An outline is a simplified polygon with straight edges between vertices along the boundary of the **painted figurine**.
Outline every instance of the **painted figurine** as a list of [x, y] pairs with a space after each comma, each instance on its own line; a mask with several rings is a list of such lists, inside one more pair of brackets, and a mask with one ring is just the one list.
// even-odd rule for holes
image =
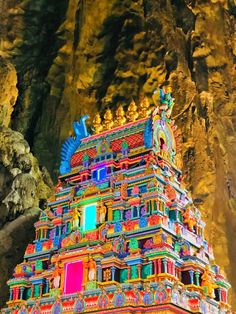
[[99, 208], [99, 213], [100, 223], [104, 223], [105, 221], [107, 210], [107, 209], [103, 202], [101, 202]]
[[88, 263], [88, 280], [91, 281], [95, 281], [96, 279], [96, 263], [90, 255]]

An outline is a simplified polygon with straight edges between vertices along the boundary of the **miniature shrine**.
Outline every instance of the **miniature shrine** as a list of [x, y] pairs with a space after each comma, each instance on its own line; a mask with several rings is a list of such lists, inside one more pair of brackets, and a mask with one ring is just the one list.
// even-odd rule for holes
[[171, 114], [174, 103], [169, 85], [163, 85], [160, 89], [156, 90], [151, 101], [144, 97], [138, 105], [132, 100], [126, 112], [121, 104], [114, 113], [108, 108], [103, 119], [97, 113], [93, 121], [94, 135], [89, 134], [85, 123], [87, 116], [82, 117], [80, 121], [74, 122], [74, 134], [62, 145], [60, 174], [54, 197], [50, 199], [35, 225], [35, 240], [27, 246], [23, 262], [15, 267], [13, 277], [8, 283], [10, 293], [6, 308], [2, 309], [0, 313], [31, 314], [88, 313], [124, 313], [128, 314], [149, 313], [217, 313], [222, 314], [231, 313], [227, 299], [230, 286], [223, 273], [215, 263], [211, 245], [204, 238], [205, 225], [201, 218], [201, 213], [194, 205], [190, 194], [185, 187], [181, 170], [180, 144], [177, 128], [171, 118]]

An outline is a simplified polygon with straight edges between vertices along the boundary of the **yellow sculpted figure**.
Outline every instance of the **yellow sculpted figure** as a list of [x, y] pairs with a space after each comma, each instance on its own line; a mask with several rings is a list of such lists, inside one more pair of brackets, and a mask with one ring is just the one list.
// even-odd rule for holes
[[73, 230], [77, 230], [79, 228], [79, 224], [80, 212], [76, 209], [78, 208], [73, 208], [72, 215], [72, 228]]
[[208, 265], [207, 265], [201, 278], [202, 280], [201, 285], [203, 288], [207, 288], [207, 294], [212, 298], [214, 298], [215, 297], [214, 290], [215, 289], [218, 287], [214, 282], [213, 277], [213, 275], [210, 270]]
[[97, 113], [94, 118], [93, 121], [93, 125], [95, 130], [95, 134], [97, 134], [101, 132], [102, 132], [103, 128], [101, 122], [101, 118], [99, 114], [100, 113]]
[[117, 108], [116, 113], [115, 126], [121, 126], [125, 124], [126, 123], [126, 119], [124, 110], [122, 105], [119, 105], [118, 110]]
[[93, 281], [96, 280], [96, 263], [90, 255], [89, 259], [87, 267], [88, 265], [88, 279], [89, 281]]
[[148, 99], [149, 98], [145, 97], [144, 98], [140, 103], [139, 113], [139, 117], [140, 119], [145, 118], [150, 116], [151, 112], [150, 104]]
[[128, 122], [133, 122], [137, 120], [138, 118], [137, 106], [136, 105], [133, 99], [129, 106], [126, 114]]
[[193, 230], [193, 228], [196, 224], [196, 218], [195, 218], [190, 206], [189, 205], [186, 209], [185, 213], [183, 213], [184, 223], [187, 224], [189, 229], [192, 230]]
[[100, 220], [99, 218], [100, 222], [100, 223], [104, 223], [105, 221], [105, 220], [107, 209], [103, 202], [101, 202], [99, 208]]
[[104, 119], [103, 126], [104, 130], [107, 131], [111, 129], [112, 129], [113, 125], [114, 125], [113, 116], [113, 115], [110, 109], [107, 109], [104, 115]]

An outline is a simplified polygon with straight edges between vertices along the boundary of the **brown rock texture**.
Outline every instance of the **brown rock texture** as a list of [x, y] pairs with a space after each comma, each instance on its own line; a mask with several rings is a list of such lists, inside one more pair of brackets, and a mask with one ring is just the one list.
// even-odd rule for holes
[[30, 151], [30, 147], [21, 134], [8, 128], [1, 128], [0, 131], [0, 219], [0, 266], [2, 270], [1, 277], [0, 301], [5, 300], [8, 290], [6, 282], [10, 277], [16, 262], [20, 262], [23, 257], [25, 248], [28, 242], [33, 240], [34, 229], [33, 225], [39, 214], [39, 206], [43, 207], [43, 204], [50, 195], [51, 191], [50, 186], [52, 186], [50, 178], [45, 168], [40, 169], [37, 160]]
[[[232, 285], [233, 300], [236, 300], [236, 271], [234, 265], [236, 261], [236, 200], [236, 157], [235, 131], [236, 119], [235, 90], [235, 24], [236, 5], [234, 0], [71, 0], [0, 0], [0, 50], [6, 70], [2, 71], [0, 61], [0, 83], [5, 91], [1, 107], [10, 109], [6, 114], [9, 118], [18, 92], [6, 82], [15, 82], [14, 66], [16, 70], [19, 93], [11, 120], [11, 127], [23, 134], [41, 165], [46, 167], [54, 178], [58, 173], [61, 144], [71, 131], [72, 121], [79, 118], [82, 113], [88, 113], [93, 117], [96, 111], [104, 112], [107, 107], [114, 109], [121, 103], [126, 106], [133, 98], [137, 103], [146, 94], [150, 99], [155, 88], [166, 79], [171, 82], [176, 100], [174, 113], [182, 138], [182, 158], [187, 187], [191, 190], [195, 202], [203, 212], [207, 226], [207, 236], [213, 244], [216, 260], [225, 270]], [[14, 205], [12, 211], [19, 211], [20, 220], [22, 206]], [[1, 169], [3, 182], [7, 182], [5, 170]], [[12, 255], [11, 263], [18, 263]], [[7, 190], [7, 183], [2, 183], [3, 188]], [[8, 253], [12, 244], [7, 242]], [[30, 228], [31, 216], [27, 216]], [[17, 188], [17, 181], [13, 187]]]

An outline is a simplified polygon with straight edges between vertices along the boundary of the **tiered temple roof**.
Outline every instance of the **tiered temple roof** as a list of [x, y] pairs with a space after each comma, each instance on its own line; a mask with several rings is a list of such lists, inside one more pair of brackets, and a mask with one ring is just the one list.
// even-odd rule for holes
[[106, 111], [103, 122], [97, 113], [93, 123], [95, 134], [89, 135], [85, 124], [86, 116], [74, 124], [75, 136], [68, 139], [63, 146], [59, 180], [55, 190], [55, 195], [48, 202], [35, 225], [36, 234], [34, 242], [28, 245], [24, 257], [24, 261], [16, 267], [12, 278], [8, 282], [10, 293], [8, 307], [0, 312], [21, 314], [52, 313], [150, 313], [230, 313], [227, 296], [230, 285], [215, 263], [211, 245], [204, 238], [205, 225], [201, 218], [201, 213], [194, 205], [190, 195], [184, 186], [182, 173], [179, 167], [179, 144], [176, 140], [177, 135], [176, 126], [170, 117], [174, 102], [168, 87], [163, 87], [154, 94], [152, 106], [145, 97], [138, 108], [134, 101], [129, 105], [126, 114], [122, 106], [119, 106], [114, 117], [110, 109]]

